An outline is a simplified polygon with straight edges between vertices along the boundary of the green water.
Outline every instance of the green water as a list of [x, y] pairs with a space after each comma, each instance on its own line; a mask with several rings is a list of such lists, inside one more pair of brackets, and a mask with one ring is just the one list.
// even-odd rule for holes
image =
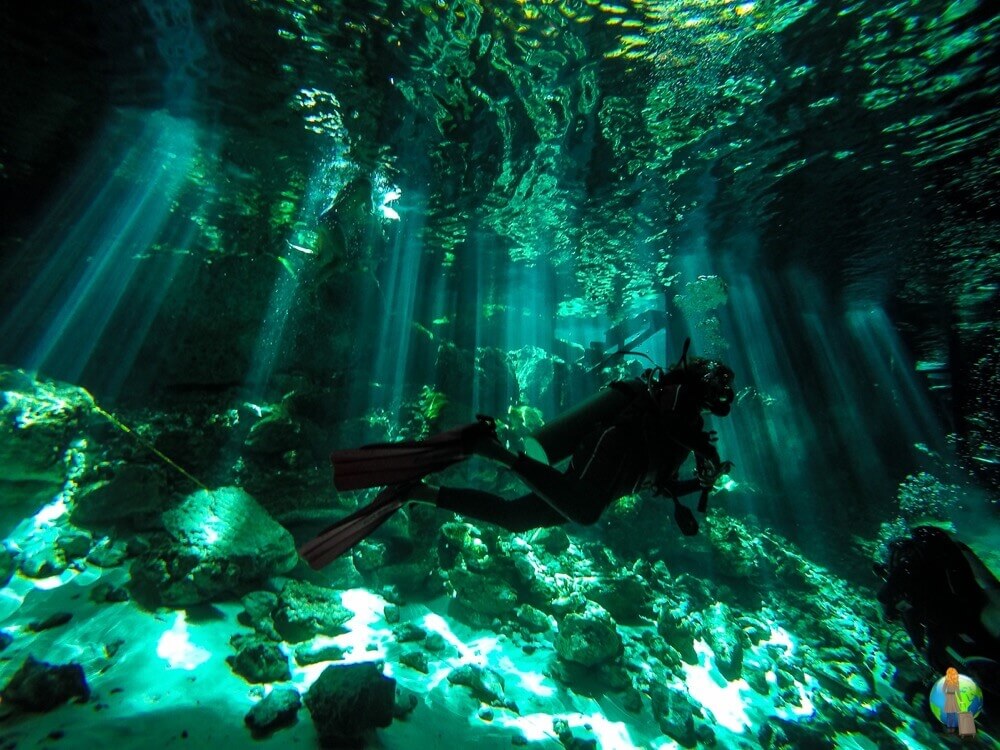
[[[0, 513], [5, 541], [0, 682], [6, 686], [27, 658], [81, 666], [90, 697], [37, 714], [14, 710], [0, 726], [0, 743], [136, 747], [319, 746], [308, 698], [291, 727], [254, 740], [242, 717], [275, 687], [307, 694], [326, 666], [373, 661], [398, 683], [397, 718], [360, 739], [368, 747], [660, 747], [938, 747], [944, 741], [923, 704], [935, 675], [900, 626], [883, 621], [870, 568], [889, 540], [928, 520], [949, 527], [997, 572], [1000, 389], [997, 303], [998, 15], [988, 2], [460, 1], [146, 0], [124, 6], [65, 1], [5, 6], [0, 129]], [[611, 504], [596, 525], [518, 533], [428, 507], [409, 506], [351, 554], [319, 573], [298, 560], [294, 547], [372, 498], [374, 490], [338, 493], [330, 483], [329, 452], [378, 441], [424, 438], [489, 413], [512, 448], [608, 383], [676, 362], [688, 337], [693, 355], [721, 358], [736, 374], [732, 416], [707, 419], [733, 469], [719, 481], [697, 537], [680, 534], [669, 503], [643, 492]], [[512, 473], [477, 459], [432, 479], [515, 497], [525, 490]]]

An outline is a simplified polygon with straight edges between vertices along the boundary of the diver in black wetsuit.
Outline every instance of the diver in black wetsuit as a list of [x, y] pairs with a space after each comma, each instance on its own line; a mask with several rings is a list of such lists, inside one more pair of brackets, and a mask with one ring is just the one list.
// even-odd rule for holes
[[[481, 416], [477, 422], [420, 440], [377, 444], [332, 452], [335, 487], [340, 491], [385, 486], [372, 502], [325, 529], [299, 548], [300, 554], [314, 569], [322, 568], [372, 533], [408, 501], [423, 502], [517, 532], [569, 522], [594, 524], [611, 502], [646, 487], [673, 499], [676, 520], [684, 535], [696, 535], [699, 526], [692, 511], [678, 500], [679, 496], [701, 490], [698, 511], [705, 512], [709, 492], [732, 464], [721, 459], [715, 447], [715, 432], [704, 430], [703, 412], [726, 417], [734, 399], [732, 370], [720, 362], [697, 358], [687, 361], [687, 342], [679, 363], [665, 372], [661, 368], [648, 369], [640, 379], [613, 383], [606, 390], [541, 429], [532, 439], [537, 448], [532, 456], [511, 453], [498, 439], [494, 420]], [[488, 492], [430, 485], [423, 478], [476, 454], [509, 466], [533, 492], [510, 501]], [[682, 481], [677, 473], [690, 454], [696, 457], [697, 475]], [[571, 458], [565, 473], [549, 464]]]
[[900, 620], [915, 647], [923, 654], [932, 670], [939, 675], [953, 667], [975, 679], [988, 697], [985, 703], [995, 705], [1000, 696], [1000, 582], [967, 545], [955, 540], [942, 529], [932, 526], [914, 528], [911, 538], [896, 539], [889, 543], [889, 558], [886, 563], [874, 565], [875, 572], [885, 581], [877, 594], [887, 620]]
[[[493, 494], [473, 489], [440, 487], [419, 483], [406, 490], [405, 498], [420, 501], [517, 532], [534, 528], [559, 525], [569, 521], [593, 525], [612, 502], [646, 487], [674, 499], [676, 520], [685, 535], [697, 534], [698, 525], [692, 512], [677, 499], [681, 495], [702, 491], [701, 509], [716, 480], [732, 466], [721, 459], [715, 447], [715, 432], [705, 432], [702, 411], [725, 417], [734, 399], [732, 370], [720, 362], [706, 359], [682, 360], [668, 371], [648, 370], [642, 378], [610, 385], [621, 395], [622, 410], [596, 422], [580, 435], [565, 473], [544, 462], [507, 450], [492, 433], [481, 435], [470, 451], [508, 466], [533, 492], [510, 501]], [[692, 452], [697, 460], [697, 477], [680, 481], [678, 470]]]

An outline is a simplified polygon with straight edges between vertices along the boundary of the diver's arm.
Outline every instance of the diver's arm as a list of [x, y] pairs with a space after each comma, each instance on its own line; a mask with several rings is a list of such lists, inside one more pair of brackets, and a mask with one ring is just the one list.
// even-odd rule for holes
[[657, 494], [666, 495], [673, 495], [679, 497], [701, 491], [703, 489], [700, 478], [695, 477], [687, 480], [680, 480], [673, 478], [662, 481], [658, 479], [654, 484], [655, 490]]

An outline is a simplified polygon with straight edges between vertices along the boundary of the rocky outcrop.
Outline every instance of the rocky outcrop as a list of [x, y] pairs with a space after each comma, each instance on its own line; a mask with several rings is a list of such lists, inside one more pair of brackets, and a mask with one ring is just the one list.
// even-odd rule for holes
[[29, 656], [0, 693], [3, 703], [27, 712], [47, 712], [73, 699], [83, 702], [89, 699], [90, 691], [82, 667], [75, 663], [60, 665], [48, 664]]
[[301, 699], [299, 694], [294, 688], [277, 688], [271, 692], [261, 701], [254, 705], [245, 717], [246, 724], [255, 738], [265, 738], [277, 730], [294, 724], [301, 705]]
[[585, 666], [595, 666], [611, 661], [622, 653], [623, 643], [615, 622], [607, 611], [598, 605], [590, 602], [582, 613], [570, 613], [563, 618], [559, 625], [559, 631], [555, 641], [556, 650], [561, 659]]
[[368, 662], [349, 665], [336, 665], [327, 667], [309, 689], [304, 700], [312, 718], [323, 747], [353, 748], [362, 746], [365, 734], [377, 728], [390, 726], [394, 715], [396, 681], [384, 675], [377, 664]]
[[242, 591], [268, 577], [288, 572], [297, 564], [298, 557], [293, 538], [246, 492], [236, 487], [224, 487], [216, 490], [201, 490], [190, 495], [176, 508], [166, 512], [163, 518], [169, 540], [132, 565], [133, 583], [143, 598], [151, 598], [167, 606], [187, 606]]
[[284, 640], [294, 643], [305, 641], [317, 635], [334, 636], [346, 632], [344, 625], [354, 614], [341, 604], [336, 591], [301, 581], [289, 580], [284, 586], [280, 593], [272, 616], [275, 628]]
[[94, 414], [92, 400], [87, 392], [72, 385], [35, 377], [21, 370], [0, 368], [0, 467], [0, 530], [5, 534], [21, 519], [32, 515], [62, 490], [69, 476], [68, 452]]

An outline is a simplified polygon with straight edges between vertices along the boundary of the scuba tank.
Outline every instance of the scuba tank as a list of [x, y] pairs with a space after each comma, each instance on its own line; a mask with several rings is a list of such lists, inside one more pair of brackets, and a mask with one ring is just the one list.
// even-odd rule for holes
[[[556, 464], [572, 455], [582, 439], [598, 424], [612, 422], [643, 391], [652, 394], [663, 374], [663, 369], [654, 363], [654, 368], [646, 371], [641, 379], [634, 381], [616, 381], [539, 429], [523, 440], [523, 453], [530, 458], [551, 465]], [[607, 364], [612, 358], [632, 354], [648, 358], [646, 354], [625, 350], [619, 350], [603, 360], [601, 364]], [[686, 339], [679, 363], [685, 365], [691, 339]]]
[[528, 457], [547, 464], [553, 465], [571, 456], [579, 444], [581, 439], [591, 431], [595, 425], [612, 420], [635, 399], [635, 394], [627, 383], [618, 382], [611, 385], [556, 418], [533, 433], [524, 440], [523, 451]]

